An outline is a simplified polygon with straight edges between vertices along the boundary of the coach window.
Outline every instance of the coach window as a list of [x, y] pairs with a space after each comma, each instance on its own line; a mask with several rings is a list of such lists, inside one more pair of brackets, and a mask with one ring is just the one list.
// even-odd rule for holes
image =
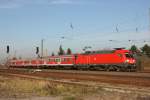
[[70, 62], [72, 60], [69, 58], [67, 58], [67, 62]]
[[50, 57], [49, 62], [53, 62], [55, 60], [51, 58]]
[[71, 63], [72, 59], [72, 58], [70, 58], [69, 60]]
[[68, 58], [67, 57], [65, 61], [68, 62]]
[[65, 58], [61, 58], [61, 61], [64, 62], [65, 62]]
[[64, 59], [61, 61], [66, 62], [66, 58], [62, 58]]
[[60, 62], [60, 58], [56, 58], [55, 61], [56, 62]]
[[64, 58], [64, 62], [67, 62], [67, 58]]

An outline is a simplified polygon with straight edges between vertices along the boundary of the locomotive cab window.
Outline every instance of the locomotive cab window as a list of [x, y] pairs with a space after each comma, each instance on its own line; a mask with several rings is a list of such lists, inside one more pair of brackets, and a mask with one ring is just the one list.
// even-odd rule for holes
[[124, 55], [128, 58], [134, 58], [132, 54], [127, 53]]

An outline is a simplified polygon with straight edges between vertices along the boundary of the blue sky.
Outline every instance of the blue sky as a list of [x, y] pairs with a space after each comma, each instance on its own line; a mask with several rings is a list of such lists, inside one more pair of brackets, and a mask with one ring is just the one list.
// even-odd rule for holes
[[[91, 46], [93, 51], [94, 50], [105, 48], [125, 47], [127, 48], [133, 44], [140, 46], [144, 44], [143, 40], [147, 42], [144, 43], [149, 43], [150, 39], [149, 25], [150, 23], [149, 9], [150, 7], [150, 0], [0, 0], [0, 47], [1, 57], [6, 57], [6, 45], [10, 45], [10, 56], [14, 56], [31, 57], [35, 56], [35, 47], [40, 45], [41, 39], [44, 39], [44, 49], [45, 53], [51, 54], [51, 52], [57, 52], [61, 43], [64, 49], [71, 48], [73, 52], [82, 52], [82, 49], [86, 46]], [[73, 28], [69, 27], [72, 23]], [[60, 38], [64, 36], [64, 39]], [[127, 40], [132, 40], [130, 42]]]

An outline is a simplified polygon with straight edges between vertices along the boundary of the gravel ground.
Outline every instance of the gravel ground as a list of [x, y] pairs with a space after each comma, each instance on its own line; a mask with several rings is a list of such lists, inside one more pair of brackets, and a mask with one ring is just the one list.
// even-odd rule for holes
[[116, 92], [117, 93], [107, 92], [102, 92], [98, 94], [96, 94], [88, 95], [84, 97], [71, 97], [73, 96], [68, 97], [70, 96], [66, 97], [59, 96], [55, 97], [49, 97], [51, 96], [45, 97], [40, 97], [36, 96], [38, 97], [34, 97], [18, 98], [12, 98], [14, 97], [10, 98], [0, 98], [0, 100], [150, 100], [150, 96], [144, 96], [136, 94], [131, 94], [133, 93], [129, 94], [124, 94]]
[[27, 98], [0, 98], [0, 100], [61, 100], [61, 97], [29, 97]]

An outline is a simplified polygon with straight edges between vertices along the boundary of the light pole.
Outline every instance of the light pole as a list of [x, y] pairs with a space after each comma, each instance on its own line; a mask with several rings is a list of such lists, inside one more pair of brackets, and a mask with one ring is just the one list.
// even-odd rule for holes
[[43, 58], [43, 49], [44, 39], [42, 39], [41, 42], [41, 58]]
[[150, 31], [150, 7], [149, 9], [149, 33]]

